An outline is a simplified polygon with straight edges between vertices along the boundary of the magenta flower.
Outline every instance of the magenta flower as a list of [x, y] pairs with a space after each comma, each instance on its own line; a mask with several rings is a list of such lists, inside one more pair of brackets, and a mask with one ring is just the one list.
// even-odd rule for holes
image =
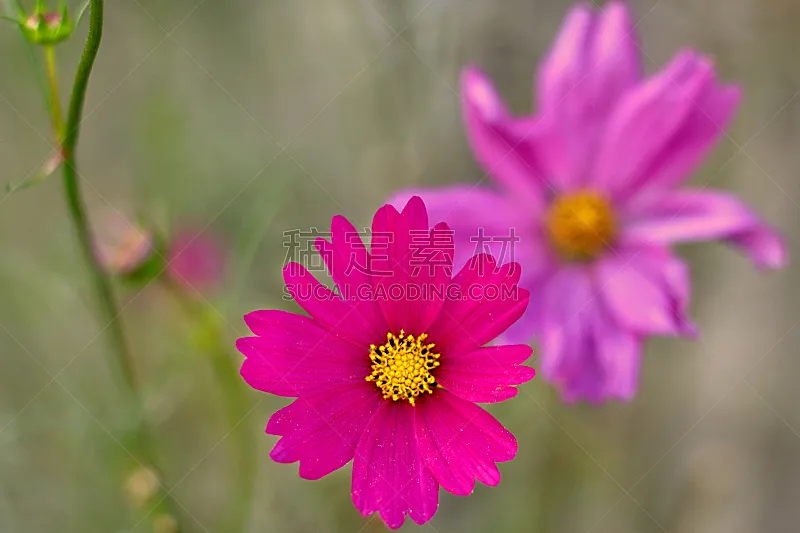
[[509, 252], [509, 232], [513, 229], [514, 257], [525, 269], [519, 285], [540, 296], [508, 335], [511, 341], [541, 340], [543, 375], [560, 389], [565, 401], [631, 399], [636, 392], [642, 340], [647, 335], [692, 335], [695, 330], [685, 315], [691, 287], [686, 265], [669, 251], [672, 244], [720, 238], [744, 251], [758, 267], [778, 268], [786, 262], [786, 252], [780, 237], [736, 198], [725, 192], [701, 189], [677, 189], [723, 134], [741, 98], [739, 88], [718, 82], [711, 61], [691, 51], [680, 52], [663, 70], [648, 78], [642, 78], [638, 48], [629, 12], [621, 2], [610, 2], [599, 14], [582, 4], [571, 10], [537, 77], [539, 115], [511, 117], [489, 80], [475, 68], [468, 68], [462, 75], [462, 93], [468, 136], [476, 158], [495, 183], [493, 188], [464, 185], [439, 190], [405, 191], [392, 200], [401, 205], [411, 194], [423, 196], [433, 217], [448, 220], [456, 235], [456, 266], [479, 245], [498, 256]]
[[168, 255], [168, 272], [175, 280], [191, 289], [203, 292], [211, 289], [219, 283], [224, 275], [225, 257], [219, 242], [211, 235], [201, 229], [185, 227], [175, 233], [170, 243]]
[[331, 292], [298, 263], [289, 263], [283, 271], [287, 289], [310, 317], [277, 310], [254, 311], [244, 317], [255, 336], [239, 339], [236, 346], [246, 357], [240, 373], [257, 390], [298, 399], [269, 418], [266, 432], [281, 436], [270, 455], [277, 463], [299, 462], [300, 477], [318, 479], [353, 461], [352, 496], [355, 506], [365, 516], [377, 511], [390, 528], [400, 528], [408, 514], [419, 525], [431, 519], [438, 506], [438, 486], [458, 496], [471, 494], [476, 480], [494, 487], [501, 478], [496, 463], [512, 460], [517, 450], [516, 440], [497, 420], [472, 402], [495, 403], [517, 395], [517, 385], [534, 378], [534, 369], [521, 365], [533, 352], [526, 344], [484, 347], [523, 315], [530, 294], [517, 286], [521, 271], [517, 264], [497, 265], [490, 255], [476, 255], [452, 278], [453, 233], [442, 222], [429, 231], [427, 211], [420, 198], [412, 198], [401, 213], [387, 204], [374, 215], [369, 253], [353, 226], [343, 216], [332, 219], [331, 240], [319, 239], [316, 244], [337, 286], [338, 293]]

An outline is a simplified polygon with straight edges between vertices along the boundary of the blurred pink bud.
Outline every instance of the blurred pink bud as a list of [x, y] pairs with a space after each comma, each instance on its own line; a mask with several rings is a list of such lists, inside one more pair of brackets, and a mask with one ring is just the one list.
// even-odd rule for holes
[[169, 246], [168, 267], [168, 272], [176, 281], [196, 290], [206, 290], [212, 288], [220, 282], [224, 273], [225, 257], [220, 243], [209, 234], [201, 230], [189, 228], [181, 228], [174, 236]]
[[152, 232], [136, 225], [116, 211], [109, 211], [99, 216], [95, 238], [95, 254], [103, 266], [110, 272], [117, 275], [124, 275], [132, 273], [145, 263], [152, 255], [154, 248], [154, 240]]

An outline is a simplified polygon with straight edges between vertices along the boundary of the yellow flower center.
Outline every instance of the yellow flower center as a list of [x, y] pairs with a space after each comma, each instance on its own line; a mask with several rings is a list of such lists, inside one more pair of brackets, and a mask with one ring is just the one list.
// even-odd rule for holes
[[617, 226], [613, 210], [609, 202], [603, 197], [593, 192], [583, 191], [558, 197], [551, 205], [546, 217], [546, 225], [551, 243], [564, 258], [572, 260], [583, 260], [592, 259], [609, 246], [615, 237]]
[[366, 381], [374, 382], [383, 395], [383, 399], [406, 400], [414, 407], [416, 398], [424, 393], [432, 394], [437, 382], [430, 372], [440, 365], [438, 353], [433, 352], [434, 344], [426, 344], [427, 334], [422, 334], [417, 337], [413, 335], [406, 335], [402, 329], [399, 336], [387, 332], [387, 342], [381, 346], [371, 345], [369, 356], [372, 362], [370, 375], [366, 377]]

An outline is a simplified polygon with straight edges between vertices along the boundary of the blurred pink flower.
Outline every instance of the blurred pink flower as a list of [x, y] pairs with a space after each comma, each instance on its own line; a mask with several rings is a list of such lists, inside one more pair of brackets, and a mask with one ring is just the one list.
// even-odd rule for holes
[[103, 266], [110, 272], [116, 275], [124, 276], [135, 271], [149, 259], [154, 251], [154, 238], [151, 232], [135, 224], [116, 211], [106, 211], [99, 216], [99, 222], [96, 226], [95, 243], [95, 255]]
[[[502, 333], [524, 313], [530, 294], [517, 286], [521, 269], [515, 264], [498, 266], [489, 254], [476, 255], [452, 278], [452, 232], [442, 223], [429, 230], [427, 211], [420, 198], [412, 198], [401, 214], [390, 205], [382, 207], [373, 219], [371, 252], [367, 251], [355, 228], [343, 216], [332, 219], [331, 242], [320, 238], [316, 244], [340, 292], [333, 293], [298, 263], [289, 263], [283, 271], [287, 289], [310, 317], [277, 310], [254, 311], [244, 317], [255, 336], [238, 339], [237, 347], [246, 357], [240, 373], [253, 388], [276, 395], [298, 398], [269, 418], [267, 433], [282, 436], [269, 455], [279, 463], [299, 463], [300, 477], [317, 480], [353, 460], [352, 497], [355, 505], [364, 516], [377, 512], [391, 529], [400, 528], [407, 516], [420, 525], [431, 519], [438, 506], [438, 485], [457, 495], [470, 495], [477, 480], [494, 487], [501, 479], [496, 463], [512, 460], [517, 452], [517, 441], [496, 419], [473, 402], [494, 403], [516, 396], [518, 385], [534, 378], [534, 369], [520, 365], [533, 353], [529, 345], [482, 346]], [[439, 288], [439, 297], [410, 298], [410, 289]], [[436, 256], [438, 263], [419, 263], [415, 238], [422, 238], [427, 259]], [[504, 297], [489, 299], [487, 287], [505, 287]], [[393, 288], [402, 292], [392, 297]], [[453, 294], [474, 296], [454, 298]]]
[[476, 158], [496, 184], [492, 189], [468, 185], [432, 190], [404, 191], [391, 201], [400, 206], [412, 195], [422, 195], [434, 220], [447, 220], [456, 233], [456, 264], [474, 252], [476, 243], [498, 256], [508, 253], [509, 230], [514, 229], [514, 259], [525, 267], [520, 284], [538, 296], [507, 336], [514, 343], [540, 337], [544, 377], [559, 388], [565, 401], [631, 399], [636, 393], [642, 340], [647, 335], [692, 335], [695, 330], [686, 316], [691, 283], [685, 263], [672, 254], [669, 246], [681, 242], [720, 239], [739, 248], [759, 267], [776, 268], [785, 264], [786, 250], [780, 237], [734, 196], [724, 191], [678, 188], [723, 134], [740, 100], [740, 88], [718, 82], [711, 60], [687, 50], [678, 53], [664, 69], [647, 79], [642, 77], [639, 51], [629, 10], [620, 2], [610, 2], [599, 14], [583, 3], [571, 10], [537, 76], [539, 115], [515, 117], [509, 113], [489, 80], [475, 68], [466, 69], [462, 77], [462, 95], [468, 136]]
[[202, 291], [208, 290], [216, 286], [221, 280], [224, 274], [225, 262], [225, 255], [219, 242], [207, 232], [195, 228], [183, 227], [174, 234], [169, 247], [168, 262], [168, 273], [175, 280], [191, 289]]

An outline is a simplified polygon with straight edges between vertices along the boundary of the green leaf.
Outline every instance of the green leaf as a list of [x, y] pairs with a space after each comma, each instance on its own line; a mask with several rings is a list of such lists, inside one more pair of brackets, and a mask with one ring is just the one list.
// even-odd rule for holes
[[76, 28], [79, 26], [82, 19], [84, 15], [87, 11], [90, 5], [90, 0], [87, 0], [84, 4], [83, 6], [78, 13], [74, 26]]
[[20, 183], [16, 185], [6, 184], [5, 189], [8, 194], [15, 193], [27, 189], [44, 181], [60, 167], [63, 161], [61, 155], [57, 153], [46, 160], [44, 164], [39, 168], [37, 172]]

